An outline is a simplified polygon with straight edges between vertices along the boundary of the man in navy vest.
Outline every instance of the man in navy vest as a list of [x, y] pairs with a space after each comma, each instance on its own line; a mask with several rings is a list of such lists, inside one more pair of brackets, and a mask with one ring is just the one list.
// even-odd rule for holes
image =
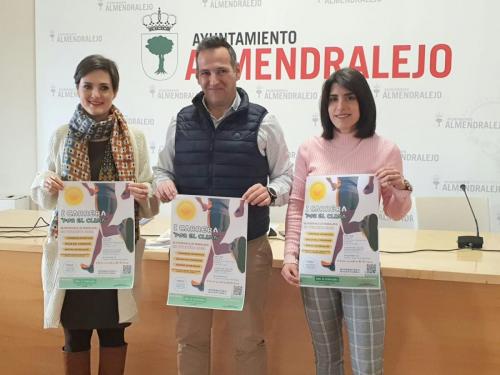
[[[236, 85], [241, 73], [234, 50], [225, 39], [218, 37], [208, 37], [199, 43], [196, 55], [197, 68], [196, 77], [203, 91], [194, 97], [190, 106], [183, 108], [169, 126], [164, 149], [160, 152], [158, 164], [155, 169], [157, 195], [164, 202], [170, 202], [177, 193], [184, 194], [229, 197], [239, 197], [249, 202], [248, 229], [247, 274], [245, 304], [242, 312], [224, 312], [234, 346], [234, 356], [237, 374], [261, 375], [267, 373], [266, 345], [264, 335], [264, 305], [272, 263], [272, 253], [267, 237], [269, 226], [269, 206], [287, 204], [292, 181], [292, 168], [282, 130], [274, 116], [270, 115], [264, 107], [250, 102], [247, 93]], [[213, 310], [190, 308], [178, 308], [176, 331], [178, 346], [178, 370], [181, 375], [203, 375], [210, 373], [210, 347]]]

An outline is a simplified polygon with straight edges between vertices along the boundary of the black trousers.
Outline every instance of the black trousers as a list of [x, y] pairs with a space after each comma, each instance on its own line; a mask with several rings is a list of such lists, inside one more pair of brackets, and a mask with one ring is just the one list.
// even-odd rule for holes
[[[91, 338], [93, 333], [93, 329], [64, 329], [65, 340], [64, 352], [78, 352], [90, 350]], [[125, 327], [118, 327], [120, 328], [100, 329], [96, 329], [99, 337], [99, 342], [101, 347], [118, 347], [126, 345], [124, 338]]]

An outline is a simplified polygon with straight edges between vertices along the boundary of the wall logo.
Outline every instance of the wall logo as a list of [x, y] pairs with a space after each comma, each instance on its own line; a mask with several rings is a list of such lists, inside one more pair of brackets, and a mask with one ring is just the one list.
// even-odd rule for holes
[[60, 43], [101, 43], [103, 40], [103, 36], [100, 34], [80, 34], [72, 32], [64, 32], [56, 33], [52, 28], [49, 32], [49, 35], [51, 42]]
[[435, 190], [437, 190], [439, 186], [440, 182], [440, 176], [438, 175], [434, 175], [432, 178], [432, 182], [434, 186]]
[[449, 117], [447, 118], [441, 118], [441, 120], [436, 119], [436, 121], [441, 126], [447, 129], [466, 130], [475, 130], [479, 131], [484, 130], [500, 130], [500, 120], [488, 118], [459, 117]]
[[[324, 5], [325, 4], [334, 5], [342, 4], [353, 5], [360, 4], [379, 3], [383, 1], [381, 0], [323, 0]], [[318, 4], [322, 2], [321, 0], [318, 0]]]
[[209, 0], [211, 1], [206, 0], [202, 0], [203, 6], [206, 7], [208, 3], [210, 8], [245, 8], [258, 7], [262, 7], [262, 0]]
[[108, 1], [104, 2], [103, 0], [97, 0], [97, 4], [100, 11], [113, 12], [130, 12], [151, 11], [155, 10], [153, 4], [149, 3], [134, 3], [122, 0], [118, 1]]
[[260, 94], [257, 90], [257, 95], [262, 98], [268, 100], [301, 100], [299, 101], [308, 100], [318, 100], [318, 93], [315, 91], [301, 91], [285, 89], [270, 89], [261, 89]]
[[[440, 184], [438, 180], [438, 183], [434, 185], [438, 191], [458, 193], [462, 192], [460, 185], [465, 183], [467, 192], [471, 194], [500, 194], [500, 181], [442, 181]], [[435, 180], [432, 182], [435, 183]]]
[[388, 100], [435, 100], [442, 99], [443, 95], [442, 91], [436, 90], [413, 90], [409, 88], [402, 87], [383, 88], [376, 84], [373, 89], [375, 99], [376, 98]]
[[173, 100], [171, 99], [186, 101], [191, 101], [193, 97], [198, 93], [196, 92], [188, 91], [177, 89], [161, 89], [163, 88], [157, 89], [155, 85], [151, 85], [148, 90], [152, 98], [162, 99], [169, 100]]
[[381, 209], [378, 214], [379, 218], [379, 223], [380, 227], [404, 227], [406, 223], [407, 224], [415, 224], [416, 221], [414, 215], [410, 212], [406, 215], [399, 221], [394, 221], [383, 212], [383, 209]]
[[49, 89], [52, 97], [59, 98], [77, 98], [78, 94], [76, 89], [74, 86], [68, 87], [57, 87], [53, 84], [52, 84]]
[[137, 127], [148, 127], [155, 126], [155, 119], [153, 118], [137, 117], [133, 117], [125, 116], [127, 123], [127, 124], [136, 126]]
[[257, 86], [256, 91], [256, 93], [258, 97], [258, 99], [260, 99], [263, 92], [263, 88], [261, 86]]
[[404, 162], [424, 162], [435, 163], [439, 162], [440, 158], [440, 154], [436, 153], [422, 153], [410, 152], [403, 150], [401, 150], [401, 156]]
[[318, 126], [319, 120], [320, 120], [319, 115], [318, 113], [314, 113], [312, 116], [313, 126], [316, 127]]
[[441, 125], [443, 121], [443, 115], [439, 113], [437, 115], [436, 113], [436, 117], [435, 119], [437, 126], [437, 127], [441, 127]]
[[467, 111], [465, 115], [461, 116], [445, 116], [441, 114], [439, 115], [441, 119], [440, 127], [447, 129], [452, 129], [458, 131], [489, 131], [487, 130], [496, 131], [500, 130], [500, 121], [498, 114], [500, 110], [500, 100], [489, 100], [487, 99]]
[[166, 13], [162, 13], [159, 7], [158, 12], [144, 16], [141, 23], [148, 29], [149, 33], [143, 33], [141, 36], [141, 60], [143, 70], [148, 77], [154, 80], [160, 81], [167, 80], [173, 76], [177, 68], [178, 60], [178, 33], [168, 33], [165, 31], [170, 31], [176, 23], [176, 16]]
[[300, 91], [284, 89], [272, 89], [263, 88], [261, 85], [257, 86], [255, 91], [257, 95], [258, 99], [277, 100], [318, 100], [318, 93], [314, 91]]

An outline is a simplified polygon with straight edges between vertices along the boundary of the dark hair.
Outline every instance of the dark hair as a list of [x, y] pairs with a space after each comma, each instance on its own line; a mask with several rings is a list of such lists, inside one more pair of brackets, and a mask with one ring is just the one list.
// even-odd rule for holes
[[360, 117], [356, 127], [357, 130], [355, 136], [358, 138], [366, 138], [374, 135], [376, 126], [376, 110], [375, 101], [367, 81], [363, 75], [357, 70], [350, 68], [344, 68], [335, 72], [324, 82], [321, 95], [320, 110], [321, 122], [323, 129], [322, 137], [326, 139], [334, 139], [335, 128], [330, 118], [328, 111], [331, 88], [335, 83], [354, 93], [357, 99], [359, 106]]
[[221, 36], [214, 35], [216, 36], [210, 36], [203, 39], [198, 45], [196, 51], [196, 67], [198, 70], [198, 57], [200, 52], [204, 50], [220, 48], [221, 47], [226, 48], [229, 54], [230, 58], [231, 66], [235, 69], [238, 64], [236, 54], [232, 46], [228, 43], [226, 39]]
[[107, 72], [110, 76], [113, 90], [115, 93], [118, 91], [119, 83], [119, 75], [117, 67], [115, 62], [100, 55], [90, 55], [81, 60], [76, 69], [74, 76], [74, 80], [77, 87], [83, 77], [92, 72], [96, 70], [102, 70]]

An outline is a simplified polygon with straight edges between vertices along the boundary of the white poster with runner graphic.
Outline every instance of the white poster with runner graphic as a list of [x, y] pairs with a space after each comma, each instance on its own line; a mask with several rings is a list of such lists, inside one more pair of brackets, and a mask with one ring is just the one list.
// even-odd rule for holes
[[379, 191], [378, 182], [373, 175], [364, 175], [320, 176], [308, 176], [306, 183], [306, 193], [301, 232], [299, 269], [301, 286], [310, 287], [357, 288], [376, 289], [380, 288], [380, 267], [378, 247], [378, 223]]
[[58, 201], [58, 288], [63, 289], [131, 289], [134, 283], [135, 243], [135, 230], [134, 199], [128, 190], [126, 182], [64, 182], [64, 190], [59, 193]]
[[167, 304], [178, 306], [240, 311], [243, 309], [245, 293], [248, 207], [245, 201], [238, 198], [178, 195], [172, 203], [172, 227], [171, 234], [169, 294]]

